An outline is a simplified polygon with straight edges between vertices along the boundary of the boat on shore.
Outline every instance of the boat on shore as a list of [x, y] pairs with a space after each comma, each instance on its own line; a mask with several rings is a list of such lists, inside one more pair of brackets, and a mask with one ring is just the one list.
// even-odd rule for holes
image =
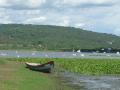
[[28, 68], [32, 70], [43, 72], [48, 73], [50, 73], [54, 67], [54, 61], [50, 61], [48, 62], [43, 64], [37, 63], [31, 63], [27, 62], [25, 63], [27, 68]]

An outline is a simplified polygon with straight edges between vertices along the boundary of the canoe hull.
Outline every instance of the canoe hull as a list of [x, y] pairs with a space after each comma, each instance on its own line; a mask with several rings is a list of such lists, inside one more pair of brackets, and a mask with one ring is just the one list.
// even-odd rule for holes
[[27, 68], [28, 68], [32, 70], [43, 72], [48, 73], [50, 73], [54, 67], [54, 62], [49, 62], [44, 64], [38, 65], [34, 66], [36, 65], [31, 65], [27, 63], [26, 64]]

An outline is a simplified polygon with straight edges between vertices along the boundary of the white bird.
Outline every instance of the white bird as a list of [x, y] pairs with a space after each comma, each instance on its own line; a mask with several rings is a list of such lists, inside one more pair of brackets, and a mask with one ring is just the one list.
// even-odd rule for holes
[[82, 51], [78, 50], [77, 52], [80, 53]]
[[120, 54], [120, 52], [116, 52], [116, 54]]
[[17, 55], [18, 58], [21, 56]]
[[72, 54], [74, 56], [78, 56], [76, 54]]
[[1, 53], [0, 55], [4, 56], [8, 55], [5, 53]]
[[83, 57], [86, 55], [82, 54], [80, 55]]
[[108, 56], [112, 56], [108, 54], [107, 56], [110, 57]]
[[46, 55], [45, 53], [45, 57], [48, 57], [47, 53]]
[[35, 55], [35, 52], [33, 52], [32, 55]]
[[105, 54], [107, 52], [102, 52]]
[[100, 49], [103, 50], [104, 50], [104, 48]]

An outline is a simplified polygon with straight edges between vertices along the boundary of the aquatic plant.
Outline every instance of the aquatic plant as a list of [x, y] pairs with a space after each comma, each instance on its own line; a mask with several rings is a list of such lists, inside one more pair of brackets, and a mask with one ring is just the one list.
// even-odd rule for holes
[[44, 63], [51, 60], [55, 61], [55, 66], [56, 64], [57, 68], [61, 68], [69, 71], [72, 72], [83, 74], [92, 75], [96, 75], [111, 74], [120, 74], [120, 59], [76, 59], [60, 58], [53, 58], [55, 59], [47, 58], [18, 58], [20, 59], [15, 59], [15, 60], [23, 62], [31, 62]]

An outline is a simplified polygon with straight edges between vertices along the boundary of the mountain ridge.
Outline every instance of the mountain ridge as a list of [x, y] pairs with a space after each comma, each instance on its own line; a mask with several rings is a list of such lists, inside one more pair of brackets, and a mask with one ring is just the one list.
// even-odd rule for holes
[[70, 27], [55, 26], [47, 25], [41, 25], [21, 24], [0, 24], [0, 49], [28, 49], [45, 50], [64, 50], [81, 49], [88, 49], [105, 48], [112, 48], [119, 49], [120, 47], [120, 37], [111, 34], [92, 32], [94, 31], [89, 31], [78, 28]]

